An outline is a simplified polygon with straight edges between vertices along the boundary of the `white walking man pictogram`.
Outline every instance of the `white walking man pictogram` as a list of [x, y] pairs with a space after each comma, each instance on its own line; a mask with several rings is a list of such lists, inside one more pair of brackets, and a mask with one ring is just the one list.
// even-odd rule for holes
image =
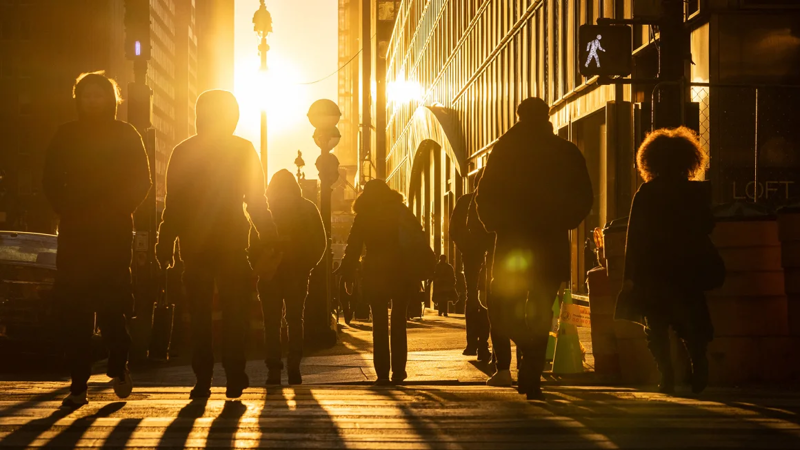
[[605, 52], [600, 43], [602, 36], [597, 34], [597, 39], [590, 41], [587, 45], [587, 50], [589, 53], [585, 66], [588, 67], [592, 59], [595, 60], [598, 68], [601, 67], [597, 51], [599, 50]]

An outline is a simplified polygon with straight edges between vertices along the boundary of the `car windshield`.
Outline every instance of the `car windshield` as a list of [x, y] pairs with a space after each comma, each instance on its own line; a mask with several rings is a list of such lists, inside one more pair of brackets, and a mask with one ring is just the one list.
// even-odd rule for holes
[[5, 263], [26, 263], [48, 265], [55, 265], [55, 259], [57, 251], [56, 242], [54, 238], [51, 243], [44, 237], [27, 237], [19, 235], [0, 235], [0, 262]]

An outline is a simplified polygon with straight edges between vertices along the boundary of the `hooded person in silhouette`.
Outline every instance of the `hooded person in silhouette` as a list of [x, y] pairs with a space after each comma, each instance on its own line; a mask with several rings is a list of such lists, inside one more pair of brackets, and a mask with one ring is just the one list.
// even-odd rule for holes
[[268, 370], [267, 385], [280, 384], [282, 367], [280, 333], [284, 304], [289, 335], [288, 382], [294, 385], [302, 383], [300, 365], [303, 352], [303, 319], [310, 272], [321, 261], [327, 246], [327, 237], [319, 211], [314, 203], [304, 198], [295, 177], [288, 170], [282, 169], [274, 175], [267, 189], [267, 195], [279, 237], [276, 250], [283, 255], [273, 278], [260, 280], [258, 287], [262, 305], [266, 340], [266, 363]]
[[[478, 188], [476, 199], [479, 217], [488, 231], [494, 231], [497, 236], [488, 309], [492, 327], [501, 326], [515, 342], [522, 355], [519, 379], [519, 392], [531, 399], [542, 399], [540, 385], [552, 316], [552, 305], [561, 284], [570, 278], [569, 230], [577, 227], [589, 213], [593, 203], [593, 192], [584, 157], [575, 145], [555, 135], [549, 120], [549, 107], [540, 98], [528, 98], [518, 106], [519, 120], [494, 146]], [[496, 375], [510, 378], [510, 373], [498, 371]]]
[[[373, 326], [374, 363], [377, 376], [376, 384], [402, 383], [407, 377], [406, 369], [407, 355], [406, 313], [409, 301], [419, 286], [419, 281], [408, 274], [401, 255], [400, 226], [421, 228], [417, 219], [403, 202], [403, 196], [381, 180], [370, 180], [354, 203], [355, 217], [349, 236], [340, 272], [347, 286], [351, 286], [355, 279], [362, 253], [366, 246], [366, 253], [361, 264], [361, 272], [363, 285], [362, 292], [372, 311]], [[392, 305], [391, 318], [391, 353], [390, 344], [388, 307], [390, 301]], [[392, 372], [391, 381], [389, 377], [390, 368]]]
[[184, 268], [184, 283], [190, 307], [192, 344], [192, 366], [198, 381], [191, 393], [192, 399], [209, 397], [214, 363], [212, 343], [212, 302], [216, 283], [223, 315], [222, 363], [226, 373], [228, 397], [237, 398], [250, 385], [245, 370], [245, 347], [247, 328], [247, 301], [250, 297], [253, 274], [248, 260], [249, 230], [254, 226], [262, 247], [271, 248], [276, 243], [277, 233], [266, 198], [263, 170], [252, 143], [233, 134], [239, 120], [239, 106], [232, 93], [220, 90], [202, 92], [197, 101], [196, 135], [180, 143], [173, 151], [167, 169], [165, 202], [156, 254], [162, 268], [172, 264], [175, 240], [179, 239]]
[[116, 120], [119, 91], [117, 85], [100, 72], [80, 75], [72, 92], [76, 101], [78, 120], [60, 126], [47, 151], [42, 183], [45, 195], [60, 219], [55, 292], [63, 309], [65, 339], [72, 380], [69, 397], [63, 401], [65, 406], [75, 407], [87, 403], [87, 383], [91, 373], [91, 340], [94, 328], [95, 314], [109, 353], [107, 375], [113, 378], [114, 391], [123, 399], [131, 393], [132, 384], [127, 367], [130, 339], [125, 318], [131, 315], [133, 303], [130, 268], [132, 251], [133, 213], [146, 196], [151, 187], [148, 159], [141, 137], [131, 125]]

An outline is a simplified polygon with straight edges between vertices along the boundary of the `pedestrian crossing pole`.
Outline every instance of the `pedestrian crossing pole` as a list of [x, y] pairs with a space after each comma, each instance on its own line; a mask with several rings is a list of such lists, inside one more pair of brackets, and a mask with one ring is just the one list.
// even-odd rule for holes
[[336, 334], [331, 316], [333, 308], [332, 295], [333, 286], [332, 265], [333, 261], [332, 246], [332, 221], [331, 202], [332, 188], [339, 176], [339, 162], [336, 156], [331, 153], [334, 147], [339, 143], [341, 136], [336, 124], [340, 121], [341, 113], [337, 104], [330, 100], [323, 99], [315, 102], [310, 108], [308, 114], [309, 121], [315, 127], [314, 140], [321, 152], [315, 163], [319, 173], [320, 185], [320, 208], [325, 228], [327, 239], [327, 244], [324, 261], [324, 279], [325, 289], [323, 310], [306, 309], [311, 313], [308, 322], [315, 332], [319, 332], [319, 340], [324, 346], [336, 344]]
[[151, 51], [150, 36], [150, 5], [148, 0], [125, 0], [125, 50], [126, 58], [133, 61], [134, 81], [128, 84], [127, 113], [128, 122], [135, 127], [143, 139], [147, 153], [153, 185], [146, 199], [136, 212], [134, 218], [135, 227], [133, 273], [135, 306], [133, 318], [130, 325], [133, 339], [130, 355], [131, 362], [141, 362], [147, 359], [152, 325], [153, 306], [157, 296], [157, 265], [155, 261], [154, 245], [156, 238], [158, 216], [156, 194], [156, 157], [155, 130], [151, 127], [152, 104], [152, 91], [146, 83], [148, 66]]

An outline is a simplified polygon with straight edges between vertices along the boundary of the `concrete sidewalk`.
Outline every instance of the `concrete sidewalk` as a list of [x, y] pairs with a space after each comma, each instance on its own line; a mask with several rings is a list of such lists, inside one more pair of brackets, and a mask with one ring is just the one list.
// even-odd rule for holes
[[0, 383], [0, 448], [106, 448], [162, 448], [399, 449], [529, 450], [534, 449], [800, 449], [800, 396], [797, 392], [775, 391], [711, 390], [700, 399], [664, 396], [628, 388], [598, 387], [545, 387], [547, 402], [527, 401], [510, 388], [491, 388], [484, 386], [407, 386], [403, 387], [317, 386], [248, 389], [240, 400], [225, 400], [223, 388], [214, 388], [210, 400], [188, 401], [188, 387], [140, 387], [126, 400], [117, 399], [108, 386], [93, 386], [90, 404], [76, 410], [59, 408], [67, 383], [40, 382]]

